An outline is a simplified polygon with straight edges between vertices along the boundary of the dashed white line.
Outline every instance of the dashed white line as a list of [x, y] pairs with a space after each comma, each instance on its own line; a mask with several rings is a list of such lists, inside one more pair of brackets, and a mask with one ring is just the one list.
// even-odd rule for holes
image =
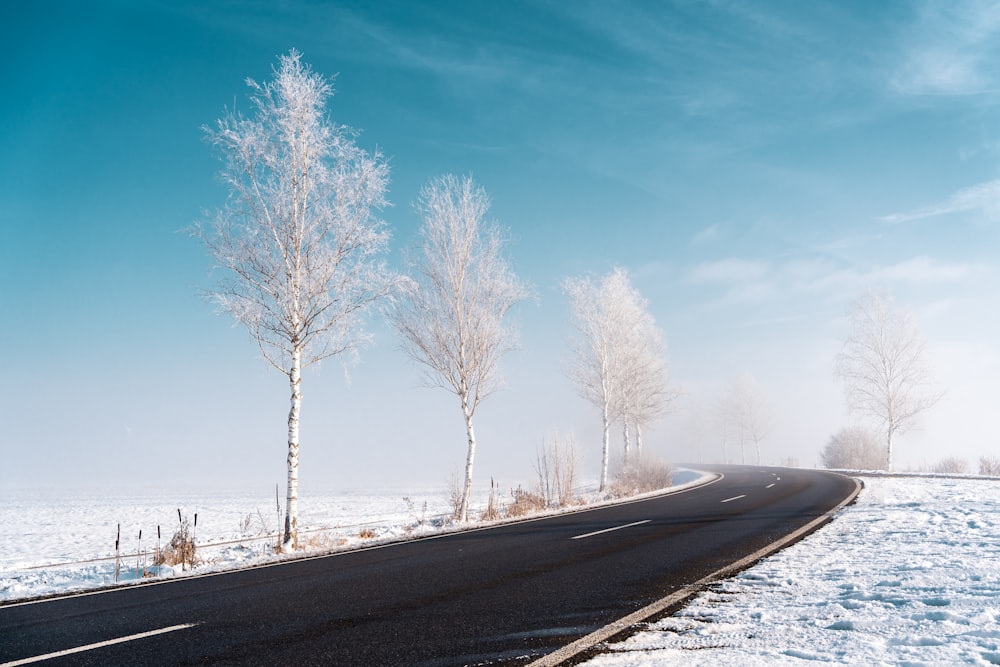
[[133, 641], [189, 628], [194, 627], [196, 623], [177, 625], [146, 632], [118, 638], [65, 650], [8, 662], [2, 663], [0, 667], [16, 667], [79, 653], [126, 642]]
[[[601, 530], [572, 537], [573, 540], [581, 539], [605, 533], [615, 531], [626, 528], [644, 524], [651, 522], [651, 520], [644, 520], [624, 525]], [[1, 664], [0, 667], [4, 667]]]
[[741, 495], [737, 496], [720, 501], [722, 503], [726, 503], [744, 498], [746, 497], [746, 493]]
[[775, 486], [776, 484], [774, 483], [772, 483], [768, 485], [764, 488], [771, 488]]

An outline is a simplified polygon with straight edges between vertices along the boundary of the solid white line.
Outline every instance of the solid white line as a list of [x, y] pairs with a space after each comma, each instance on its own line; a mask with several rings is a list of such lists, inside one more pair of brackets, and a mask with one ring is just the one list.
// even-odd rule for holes
[[142, 639], [193, 627], [198, 624], [190, 623], [178, 625], [96, 643], [51, 653], [0, 664], [0, 667], [16, 667], [92, 650], [121, 643]]
[[747, 494], [742, 494], [744, 495], [741, 495], [730, 498], [720, 501], [722, 503], [726, 503], [740, 499], [745, 498]]
[[771, 488], [775, 486], [775, 483], [773, 483], [768, 485], [764, 488]]
[[[581, 539], [626, 528], [648, 523], [652, 520], [644, 520], [624, 525], [606, 529], [572, 537], [573, 540]], [[0, 667], [4, 667], [1, 664]]]

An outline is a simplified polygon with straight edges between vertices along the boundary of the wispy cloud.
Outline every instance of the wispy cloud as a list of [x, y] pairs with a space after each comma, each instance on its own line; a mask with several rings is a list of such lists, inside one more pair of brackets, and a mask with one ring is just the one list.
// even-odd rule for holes
[[1000, 83], [997, 79], [995, 64], [1000, 48], [1000, 6], [990, 0], [958, 3], [925, 3], [917, 13], [915, 22], [903, 33], [901, 46], [902, 56], [889, 81], [891, 88], [903, 95], [963, 96], [1000, 92]]
[[703, 244], [715, 242], [724, 236], [724, 232], [720, 224], [716, 223], [702, 229], [694, 235], [691, 242], [694, 244]]
[[891, 224], [896, 224], [960, 212], [981, 211], [992, 215], [1000, 212], [1000, 179], [999, 179], [964, 188], [954, 193], [945, 201], [918, 208], [914, 210], [895, 213], [880, 217], [881, 221]]
[[924, 287], [932, 285], [953, 285], [979, 279], [990, 272], [989, 268], [980, 264], [963, 262], [946, 262], [924, 256], [920, 256], [892, 264], [871, 267], [866, 269], [855, 267], [839, 268], [816, 277], [809, 285], [810, 290], [821, 292], [853, 293], [869, 287], [889, 288], [900, 287]]
[[688, 281], [694, 283], [711, 283], [722, 284], [745, 283], [762, 279], [770, 272], [770, 265], [764, 261], [733, 258], [700, 263], [692, 268], [687, 277]]

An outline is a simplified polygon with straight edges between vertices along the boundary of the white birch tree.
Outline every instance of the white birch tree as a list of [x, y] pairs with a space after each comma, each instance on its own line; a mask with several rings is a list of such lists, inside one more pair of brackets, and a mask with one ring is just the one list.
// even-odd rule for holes
[[623, 347], [619, 356], [622, 369], [622, 382], [616, 411], [623, 423], [623, 435], [625, 442], [625, 465], [629, 465], [629, 423], [634, 426], [636, 449], [636, 458], [641, 457], [643, 430], [669, 412], [680, 393], [678, 388], [670, 384], [666, 353], [666, 346], [662, 332], [649, 312], [647, 301], [634, 290], [629, 294], [630, 301], [627, 305], [626, 330], [624, 334]]
[[625, 329], [621, 292], [629, 284], [624, 270], [616, 269], [599, 281], [588, 277], [568, 279], [563, 282], [563, 289], [570, 301], [571, 320], [578, 334], [570, 343], [570, 358], [566, 373], [576, 384], [581, 397], [595, 405], [601, 412], [603, 430], [600, 492], [606, 490], [610, 455], [610, 429], [614, 415], [615, 401], [621, 390], [618, 356]]
[[891, 297], [869, 292], [856, 301], [849, 313], [850, 330], [836, 359], [836, 373], [844, 382], [845, 395], [850, 412], [874, 422], [885, 435], [885, 465], [891, 470], [894, 438], [913, 428], [919, 415], [935, 405], [943, 395], [933, 387], [925, 356], [925, 343], [910, 312], [898, 309]]
[[481, 401], [500, 386], [498, 367], [501, 357], [516, 346], [516, 330], [505, 324], [506, 316], [516, 304], [527, 298], [527, 288], [514, 273], [504, 256], [505, 244], [498, 226], [485, 219], [490, 203], [487, 193], [469, 177], [462, 178], [446, 175], [432, 180], [422, 189], [416, 208], [423, 221], [421, 229], [422, 248], [418, 258], [411, 263], [413, 285], [390, 313], [390, 318], [402, 337], [402, 349], [413, 359], [425, 366], [427, 385], [448, 389], [458, 397], [466, 429], [467, 451], [459, 520], [467, 522], [477, 442], [473, 425], [473, 416]]
[[231, 192], [228, 203], [209, 224], [195, 226], [194, 234], [203, 240], [215, 261], [227, 272], [212, 296], [218, 305], [248, 329], [267, 361], [289, 379], [290, 405], [287, 422], [287, 489], [283, 544], [297, 549], [298, 469], [300, 441], [301, 374], [304, 369], [330, 356], [354, 352], [369, 339], [361, 318], [373, 303], [391, 292], [398, 280], [377, 257], [387, 248], [388, 232], [376, 214], [384, 205], [389, 170], [380, 153], [368, 154], [355, 144], [355, 132], [333, 123], [327, 116], [327, 103], [333, 92], [330, 82], [301, 61], [301, 54], [294, 50], [280, 57], [270, 82], [259, 84], [249, 79], [252, 118], [230, 110], [211, 128], [205, 128], [208, 140], [218, 149], [225, 164], [220, 176]]
[[601, 476], [601, 492], [606, 488], [610, 454], [610, 428], [613, 423], [621, 421], [624, 444], [624, 464], [629, 465], [631, 443], [630, 428], [636, 428], [637, 448], [641, 448], [642, 429], [663, 415], [678, 392], [669, 386], [662, 335], [648, 311], [648, 304], [632, 286], [626, 271], [617, 268], [599, 280], [586, 277], [564, 280], [563, 288], [570, 301], [572, 323], [578, 334], [570, 343], [570, 359], [566, 374], [576, 383], [580, 395], [601, 410], [603, 430]]
[[746, 464], [746, 448], [753, 444], [756, 466], [761, 464], [761, 442], [773, 431], [775, 416], [764, 391], [750, 373], [745, 373], [734, 381], [732, 385], [719, 401], [718, 408], [724, 455], [729, 437], [735, 437], [739, 446], [742, 464]]

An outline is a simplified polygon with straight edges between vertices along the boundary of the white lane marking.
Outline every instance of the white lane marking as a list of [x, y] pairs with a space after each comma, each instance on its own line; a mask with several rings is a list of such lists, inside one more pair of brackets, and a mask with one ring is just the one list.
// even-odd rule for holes
[[730, 498], [720, 501], [722, 503], [726, 503], [744, 498], [746, 497], [746, 494], [742, 494], [744, 495], [741, 495]]
[[[573, 540], [581, 539], [601, 534], [648, 523], [652, 520], [644, 520], [636, 522], [593, 532], [572, 537]], [[0, 667], [4, 667], [1, 664]]]
[[0, 664], [0, 667], [15, 667], [66, 656], [126, 642], [133, 641], [189, 628], [195, 627], [196, 623], [177, 625], [137, 634], [78, 647]]
[[683, 602], [697, 594], [710, 583], [720, 580], [733, 574], [778, 551], [828, 521], [840, 510], [855, 499], [862, 489], [861, 483], [855, 480], [855, 489], [851, 494], [828, 512], [782, 538], [750, 555], [715, 572], [671, 594], [609, 624], [561, 648], [530, 663], [527, 667], [556, 667], [635, 625], [659, 615], [672, 606]]
[[771, 488], [775, 486], [777, 484], [773, 483], [768, 485], [764, 488]]

